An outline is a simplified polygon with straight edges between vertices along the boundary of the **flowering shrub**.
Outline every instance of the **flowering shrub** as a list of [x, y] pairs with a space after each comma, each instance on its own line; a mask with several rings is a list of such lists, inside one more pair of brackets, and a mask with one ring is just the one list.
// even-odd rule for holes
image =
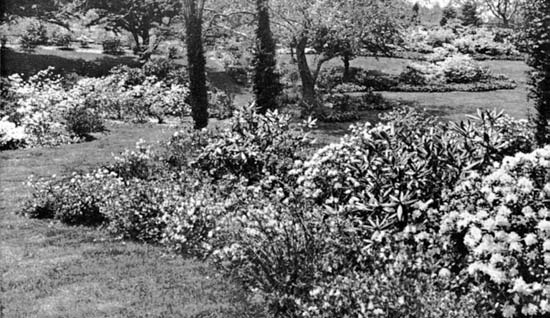
[[152, 178], [157, 170], [155, 165], [156, 157], [149, 146], [146, 146], [143, 140], [139, 140], [136, 144], [136, 150], [130, 150], [127, 149], [119, 155], [114, 157], [114, 162], [106, 166], [105, 169], [116, 174], [116, 175], [124, 180], [138, 179], [147, 180]]
[[[180, 73], [170, 73], [166, 80], [160, 80], [154, 76], [146, 76], [146, 71], [125, 67], [115, 69], [111, 75], [100, 78], [90, 78], [76, 79], [72, 82], [55, 74], [55, 69], [49, 68], [40, 72], [25, 81], [18, 75], [14, 75], [9, 78], [9, 85], [2, 85], [2, 108], [0, 112], [3, 122], [12, 122], [2, 126], [9, 127], [14, 126], [26, 134], [16, 134], [20, 137], [25, 137], [24, 142], [10, 142], [11, 146], [50, 146], [75, 142], [88, 138], [91, 133], [104, 131], [104, 119], [115, 119], [142, 122], [154, 118], [161, 124], [167, 116], [182, 116], [190, 112], [190, 107], [186, 101], [189, 92], [186, 84], [181, 82]], [[14, 134], [3, 133], [4, 136], [10, 136]], [[156, 69], [149, 72], [161, 72]]]
[[[290, 128], [290, 115], [279, 115], [276, 111], [270, 112], [264, 116], [256, 113], [253, 104], [236, 112], [231, 121], [231, 127], [212, 137], [192, 165], [207, 172], [216, 179], [228, 174], [239, 178], [243, 177], [252, 182], [260, 180], [267, 175], [273, 175], [284, 176], [296, 160], [304, 158], [303, 149], [311, 143], [309, 135], [299, 130]], [[306, 123], [306, 127], [312, 126], [314, 122], [310, 121]]]
[[104, 222], [105, 218], [100, 209], [106, 195], [120, 185], [120, 180], [113, 174], [111, 174], [107, 171], [100, 169], [89, 173], [81, 174], [74, 173], [68, 177], [58, 177], [54, 176], [49, 179], [29, 180], [29, 186], [33, 189], [32, 194], [32, 198], [27, 204], [23, 211], [25, 215], [35, 218], [51, 218], [56, 219], [68, 224], [87, 225], [98, 225]]
[[[34, 147], [35, 146], [55, 145], [66, 143], [76, 142], [80, 140], [80, 136], [69, 129], [66, 123], [66, 115], [82, 102], [78, 94], [71, 94], [63, 89], [63, 82], [61, 78], [53, 74], [53, 69], [49, 68], [34, 75], [27, 81], [23, 81], [20, 76], [14, 75], [9, 78], [10, 84], [6, 89], [12, 97], [12, 101], [8, 108], [4, 110], [5, 120], [10, 121], [21, 131], [25, 133], [23, 145]], [[82, 125], [85, 118], [80, 118]]]
[[550, 232], [550, 146], [527, 154], [519, 153], [512, 157], [506, 157], [498, 168], [487, 176], [472, 175], [458, 185], [451, 195], [452, 200], [444, 209], [449, 211], [442, 219], [441, 232], [454, 238], [457, 245], [462, 247], [467, 256], [465, 270], [467, 274], [488, 284], [498, 309], [504, 317], [546, 317], [550, 312]]
[[471, 55], [478, 59], [485, 59], [488, 57], [494, 57], [506, 59], [514, 59], [521, 58], [521, 55], [517, 49], [512, 36], [507, 31], [500, 29], [491, 29], [475, 27], [466, 27], [455, 25], [454, 26], [429, 28], [423, 27], [415, 27], [406, 31], [405, 42], [405, 46], [407, 50], [414, 52], [425, 53], [439, 55], [443, 52], [441, 49], [449, 50]]
[[[532, 141], [526, 122], [512, 123], [501, 114], [491, 113], [483, 113], [473, 122], [469, 121], [456, 126], [437, 122], [435, 118], [424, 118], [416, 112], [404, 110], [392, 113], [388, 117], [389, 122], [373, 127], [369, 124], [353, 127], [349, 136], [344, 137], [340, 143], [329, 145], [319, 150], [299, 167], [290, 172], [298, 177], [297, 181], [304, 196], [314, 199], [321, 204], [350, 206], [350, 210], [382, 228], [398, 224], [406, 224], [415, 204], [432, 200], [439, 202], [444, 189], [451, 187], [465, 171], [472, 169], [482, 171], [505, 155], [518, 150], [519, 144], [528, 148]], [[509, 130], [512, 126], [516, 135], [511, 136]]]
[[24, 128], [17, 126], [6, 118], [2, 118], [0, 121], [0, 150], [16, 149], [24, 146], [28, 137], [25, 132]]
[[171, 183], [172, 180], [148, 180], [132, 179], [125, 181], [118, 186], [111, 189], [103, 198], [100, 211], [106, 220], [106, 227], [111, 233], [119, 235], [125, 238], [147, 242], [160, 242], [165, 226], [164, 218], [166, 213], [172, 213], [173, 205], [180, 200], [181, 195], [178, 190], [178, 186]]
[[422, 91], [426, 89], [437, 91], [447, 91], [451, 89], [474, 91], [509, 88], [516, 88], [516, 84], [504, 75], [493, 75], [489, 69], [482, 66], [467, 55], [460, 54], [456, 54], [446, 58], [442, 61], [431, 63], [412, 63], [407, 66], [405, 71], [400, 76], [400, 84], [390, 90], [397, 90], [412, 91], [417, 90]]
[[506, 38], [500, 37], [498, 32], [490, 31], [487, 29], [479, 28], [468, 32], [459, 38], [455, 39], [452, 43], [461, 53], [468, 54], [483, 54], [491, 56], [517, 56], [520, 54], [513, 43]]

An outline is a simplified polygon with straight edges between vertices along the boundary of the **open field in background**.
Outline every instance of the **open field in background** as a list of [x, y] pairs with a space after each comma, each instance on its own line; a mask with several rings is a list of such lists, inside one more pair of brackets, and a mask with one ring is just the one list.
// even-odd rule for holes
[[[464, 118], [464, 114], [474, 113], [478, 108], [487, 109], [500, 109], [512, 116], [518, 118], [527, 118], [532, 105], [527, 99], [528, 91], [526, 84], [528, 67], [523, 61], [481, 61], [495, 73], [505, 74], [518, 83], [518, 87], [513, 90], [503, 90], [487, 92], [410, 93], [402, 92], [383, 92], [384, 97], [402, 102], [404, 104], [426, 109], [433, 114], [449, 120], [459, 120]], [[32, 73], [45, 68], [50, 65], [68, 72], [79, 72], [93, 76], [98, 76], [105, 73], [116, 64], [137, 65], [138, 61], [135, 56], [129, 55], [116, 57], [102, 54], [98, 52], [82, 51], [63, 51], [46, 48], [38, 48], [35, 53], [30, 54], [17, 51], [9, 51], [3, 55], [3, 73], [17, 72]], [[209, 60], [208, 65], [209, 78], [215, 87], [225, 90], [235, 95], [236, 104], [246, 104], [251, 98], [250, 90], [236, 85], [227, 74], [223, 72], [223, 68], [217, 61]], [[381, 57], [358, 57], [351, 62], [352, 67], [383, 71], [392, 74], [399, 74], [411, 60]], [[343, 64], [339, 59], [334, 59], [326, 63], [324, 68]], [[279, 58], [281, 63], [287, 63], [291, 60], [289, 55], [281, 55]], [[175, 62], [185, 66], [185, 59], [181, 58]]]

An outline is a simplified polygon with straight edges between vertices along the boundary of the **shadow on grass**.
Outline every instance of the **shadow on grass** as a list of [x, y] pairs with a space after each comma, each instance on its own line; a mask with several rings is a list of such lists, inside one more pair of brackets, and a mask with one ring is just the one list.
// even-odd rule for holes
[[88, 54], [85, 59], [77, 52], [70, 52], [70, 55], [50, 54], [45, 54], [41, 51], [37, 53], [32, 53], [20, 52], [9, 49], [3, 49], [1, 53], [2, 68], [1, 69], [1, 75], [6, 76], [16, 73], [22, 74], [25, 77], [52, 66], [61, 74], [76, 73], [83, 76], [98, 77], [108, 74], [110, 69], [121, 64], [139, 68], [140, 64], [136, 57], [129, 56], [113, 57], [100, 54]]

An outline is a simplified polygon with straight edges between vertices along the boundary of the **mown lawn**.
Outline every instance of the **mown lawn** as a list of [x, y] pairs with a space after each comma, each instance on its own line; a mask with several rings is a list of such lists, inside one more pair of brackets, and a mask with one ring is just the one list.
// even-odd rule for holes
[[67, 226], [53, 222], [26, 219], [13, 213], [19, 211], [29, 193], [24, 183], [30, 175], [46, 176], [84, 170], [112, 159], [110, 155], [132, 147], [141, 138], [149, 142], [165, 139], [177, 128], [157, 125], [122, 125], [110, 125], [109, 135], [98, 135], [95, 141], [49, 149], [34, 149], [0, 152], [0, 262], [1, 276], [0, 317], [193, 317], [257, 317], [259, 312], [254, 312], [245, 300], [242, 291], [226, 278], [220, 277], [206, 264], [200, 261], [175, 256], [158, 247], [122, 241], [109, 235], [100, 229]]
[[[527, 74], [529, 68], [523, 61], [508, 61], [499, 60], [495, 61], [481, 61], [482, 65], [489, 67], [493, 72], [507, 75], [519, 85], [515, 90], [502, 90], [486, 92], [464, 92], [430, 93], [382, 92], [386, 98], [422, 109], [448, 120], [456, 121], [465, 119], [465, 115], [475, 113], [477, 109], [493, 109], [504, 110], [507, 114], [519, 119], [528, 117], [533, 105], [528, 99]], [[400, 74], [410, 62], [410, 60], [397, 58], [376, 57], [359, 57], [351, 61], [351, 66], [365, 69], [378, 70], [392, 74]], [[334, 66], [343, 66], [341, 59], [333, 59], [325, 64], [323, 68]], [[282, 55], [281, 60], [288, 63], [291, 58], [287, 55]], [[311, 67], [314, 55], [309, 55]]]

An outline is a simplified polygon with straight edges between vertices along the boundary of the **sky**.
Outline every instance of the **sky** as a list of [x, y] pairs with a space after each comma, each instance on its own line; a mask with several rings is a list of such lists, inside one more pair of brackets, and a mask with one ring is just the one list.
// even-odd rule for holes
[[[428, 6], [432, 6], [437, 3], [438, 3], [443, 7], [447, 5], [450, 0], [424, 0], [419, 2], [424, 2], [424, 4]], [[417, 0], [415, 0], [411, 2], [415, 2]]]

